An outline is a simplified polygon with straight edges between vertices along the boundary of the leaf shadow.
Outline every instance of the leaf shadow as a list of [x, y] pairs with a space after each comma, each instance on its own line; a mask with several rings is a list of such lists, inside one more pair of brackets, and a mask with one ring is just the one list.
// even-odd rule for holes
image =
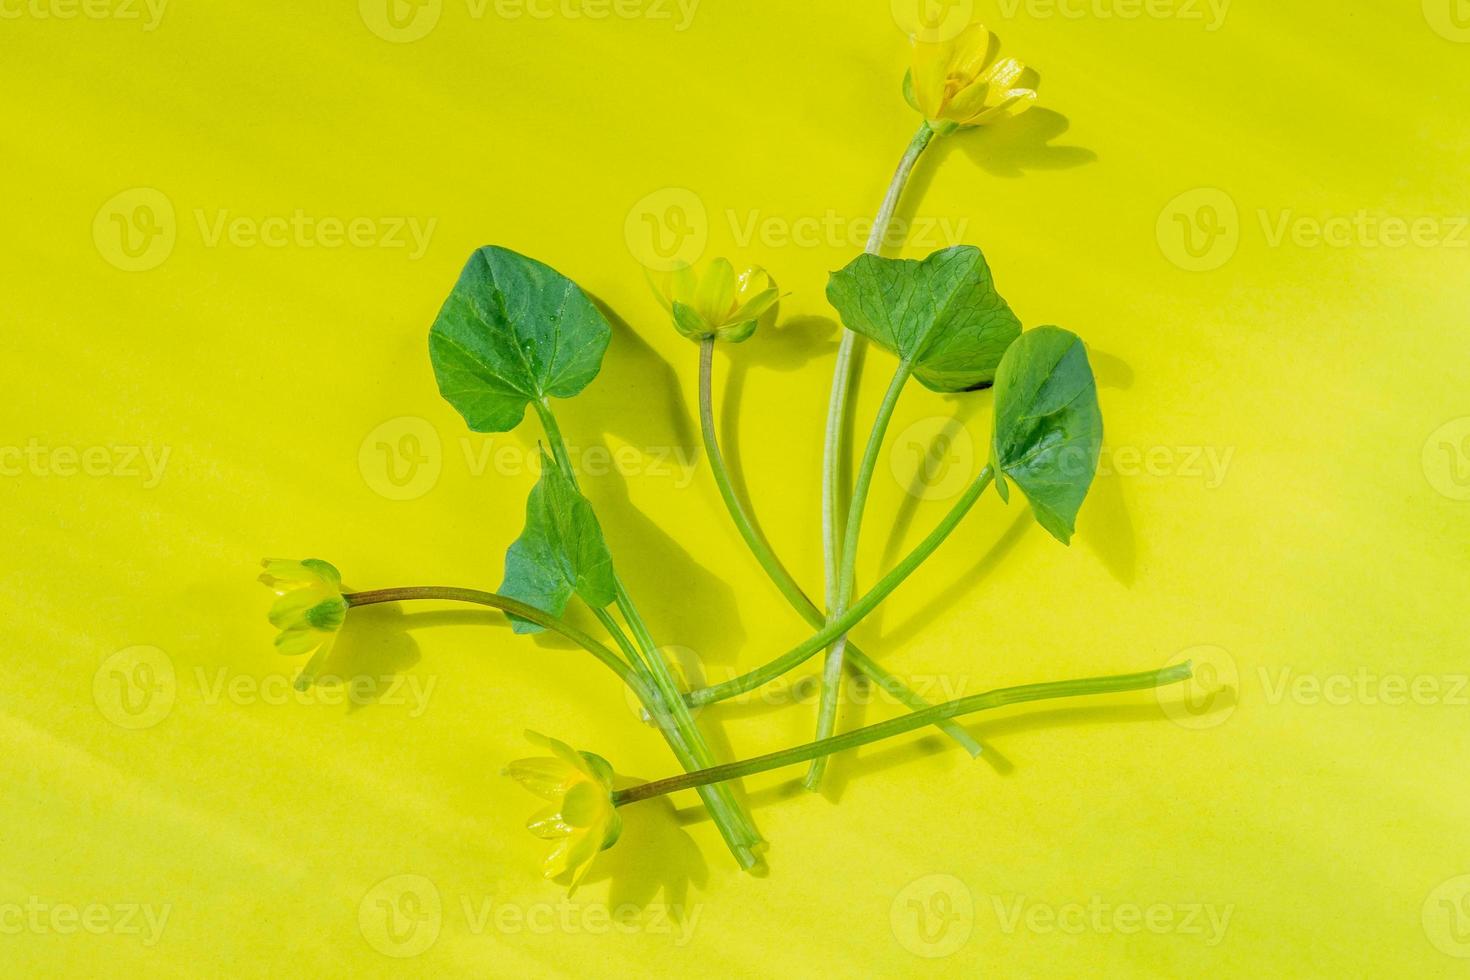
[[[955, 407], [952, 416], [927, 445], [892, 445], [887, 452], [893, 454], [906, 451], [919, 453], [921, 461], [892, 520], [879, 567], [884, 570], [893, 568], [901, 558], [908, 535], [923, 503], [943, 499], [947, 508], [970, 485], [968, 480], [951, 493], [937, 496], [936, 481], [947, 485], [951, 467], [958, 465], [966, 467], [972, 480], [985, 464], [985, 440], [975, 438], [971, 425], [986, 399], [975, 397], [977, 393], [964, 393], [948, 398]], [[872, 631], [881, 631], [887, 606], [881, 606], [864, 621]], [[969, 436], [968, 443], [957, 441], [962, 434]]]
[[[873, 644], [879, 649], [899, 647], [913, 639], [946, 611], [950, 609], [992, 572], [1020, 543], [1030, 531], [1034, 524], [1028, 504], [1020, 500], [1020, 510], [1012, 520], [1010, 526], [982, 557], [969, 568], [955, 576], [949, 585], [932, 595], [923, 607], [903, 622], [884, 634], [880, 644]], [[1018, 503], [1013, 495], [1013, 507]]]

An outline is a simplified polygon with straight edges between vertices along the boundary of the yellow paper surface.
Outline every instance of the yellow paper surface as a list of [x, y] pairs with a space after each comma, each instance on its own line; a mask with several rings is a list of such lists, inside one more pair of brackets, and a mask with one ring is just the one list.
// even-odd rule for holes
[[[604, 372], [582, 398], [557, 408], [621, 568], [660, 640], [718, 680], [765, 661], [806, 635], [734, 535], [697, 445], [694, 347], [673, 332], [644, 284], [641, 261], [720, 255], [768, 267], [786, 293], [780, 327], [717, 357], [722, 434], [767, 534], [807, 588], [820, 593], [819, 447], [837, 331], [824, 276], [853, 257], [916, 119], [899, 94], [907, 41], [882, 1], [335, 0], [325, 4], [3, 0], [0, 45], [4, 397], [1, 401], [0, 954], [14, 976], [619, 975], [1460, 975], [1470, 955], [1466, 646], [1470, 441], [1466, 364], [1469, 24], [1464, 3], [961, 2], [932, 11], [985, 18], [1044, 79], [1040, 107], [1005, 129], [947, 139], [925, 158], [902, 209], [912, 257], [960, 241], [984, 247], [1001, 290], [1028, 326], [1058, 322], [1087, 339], [1101, 386], [1109, 449], [1070, 551], [989, 495], [948, 546], [856, 634], [866, 648], [934, 700], [1032, 681], [1146, 670], [1189, 655], [1202, 679], [1186, 691], [1008, 711], [974, 721], [991, 754], [974, 763], [938, 737], [912, 737], [834, 761], [828, 797], [796, 789], [800, 768], [748, 780], [744, 790], [771, 845], [767, 878], [739, 874], [691, 795], [628, 810], [625, 835], [571, 901], [538, 875], [545, 846], [522, 829], [538, 802], [497, 774], [533, 727], [602, 754], [630, 777], [671, 775], [676, 763], [602, 669], [565, 645], [514, 638], [495, 615], [439, 606], [355, 612], [330, 667], [356, 685], [293, 696], [294, 662], [275, 655], [254, 563], [263, 556], [326, 557], [357, 587], [498, 584], [504, 549], [519, 532], [539, 431], [472, 437], [434, 389], [426, 330], [471, 250], [497, 243], [542, 259], [578, 281], [617, 316]], [[869, 583], [930, 528], [986, 456], [991, 396], [944, 397], [906, 393], [875, 481], [859, 572]], [[771, 692], [702, 716], [720, 753], [748, 755], [807, 740], [814, 724], [813, 665]], [[860, 395], [863, 433], [893, 361], [871, 352]], [[843, 727], [892, 716], [894, 703], [854, 692]]]

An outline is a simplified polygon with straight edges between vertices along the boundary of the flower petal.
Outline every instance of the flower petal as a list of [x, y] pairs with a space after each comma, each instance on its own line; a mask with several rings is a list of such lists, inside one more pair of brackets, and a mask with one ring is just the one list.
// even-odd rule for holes
[[953, 46], [951, 42], [933, 43], [915, 41], [913, 47], [913, 63], [911, 71], [912, 90], [920, 111], [930, 120], [938, 119], [943, 108]]
[[999, 40], [982, 24], [974, 22], [953, 41], [953, 52], [949, 65], [949, 76], [957, 75], [965, 79], [977, 78], [987, 67], [1000, 50]]
[[694, 306], [710, 324], [719, 325], [727, 317], [734, 302], [736, 287], [736, 279], [733, 267], [727, 259], [719, 258], [712, 261], [701, 279]]
[[300, 656], [318, 649], [329, 635], [304, 627], [283, 630], [276, 638], [274, 642], [279, 653], [288, 656]]
[[571, 787], [563, 798], [561, 810], [561, 815], [564, 822], [571, 826], [579, 828], [587, 828], [595, 826], [614, 810], [607, 790], [600, 782], [582, 781]]
[[967, 123], [967, 125], [980, 126], [989, 125], [1016, 116], [1030, 108], [1037, 99], [1037, 94], [1034, 90], [1018, 89], [1006, 93], [1005, 100], [998, 105], [984, 111]]
[[583, 778], [581, 773], [558, 758], [537, 757], [515, 760], [505, 767], [502, 773], [518, 782], [529, 791], [553, 803], [560, 803], [570, 788]]

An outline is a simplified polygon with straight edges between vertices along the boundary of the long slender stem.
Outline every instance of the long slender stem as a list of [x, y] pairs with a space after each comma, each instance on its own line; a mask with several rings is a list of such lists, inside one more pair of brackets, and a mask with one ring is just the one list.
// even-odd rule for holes
[[[912, 374], [912, 366], [906, 361], [900, 361], [874, 422], [854, 485], [842, 547], [837, 602], [831, 609], [832, 617], [840, 618], [846, 611], [854, 589], [856, 564], [862, 521], [874, 473], [885, 437], [901, 394]], [[824, 669], [816, 735], [818, 740], [830, 737], [834, 732], [848, 636], [844, 634], [830, 647]], [[818, 790], [829, 758], [823, 755], [814, 761], [805, 781], [806, 788], [812, 791]]]
[[[701, 428], [707, 457], [722, 498], [737, 529], [750, 550], [773, 583], [790, 604], [813, 628], [820, 629], [826, 625], [826, 618], [800, 586], [759, 531], [736, 490], [718, 441], [713, 402], [713, 364], [714, 340], [706, 340], [701, 344], [699, 389]], [[850, 642], [847, 648], [848, 658], [854, 667], [910, 710], [918, 710], [929, 707], [929, 703]], [[980, 755], [984, 749], [962, 726], [951, 722], [943, 722], [939, 727], [973, 757]]]
[[738, 696], [776, 679], [803, 663], [866, 618], [922, 564], [950, 535], [994, 480], [994, 469], [988, 465], [937, 527], [871, 590], [855, 601], [845, 614], [791, 650], [765, 665], [730, 681], [691, 692], [687, 699], [691, 705], [705, 705]]
[[516, 600], [493, 593], [470, 589], [449, 587], [407, 587], [344, 594], [344, 598], [350, 607], [419, 600], [432, 600], [470, 603], [496, 608], [559, 634], [583, 648], [610, 669], [646, 703], [652, 700], [651, 691], [630, 665], [599, 641], [567, 622]]
[[[844, 532], [840, 522], [842, 489], [840, 472], [845, 452], [852, 390], [855, 385], [859, 362], [856, 354], [863, 341], [852, 331], [844, 330], [837, 353], [824, 438], [822, 514], [827, 607], [829, 611], [836, 606], [840, 577], [841, 549]], [[935, 136], [935, 131], [924, 121], [911, 141], [895, 172], [875, 219], [865, 251], [871, 254], [880, 254], [903, 193], [918, 161]]]
[[1021, 703], [1153, 689], [1184, 681], [1193, 676], [1192, 664], [1186, 663], [1161, 670], [1135, 674], [1038, 684], [1001, 689], [949, 702], [870, 726], [811, 743], [746, 760], [624, 789], [613, 794], [614, 804], [621, 806], [712, 783], [749, 776], [808, 761], [910, 732], [942, 720]]
[[[686, 769], [712, 766], [714, 758], [686, 703], [686, 693], [680, 690], [621, 578], [615, 575], [616, 603], [641, 652], [645, 669], [663, 704], [659, 717], [667, 739]], [[701, 796], [714, 822], [740, 866], [747, 871], [761, 863], [754, 849], [763, 842], [751, 819], [728, 786], [720, 785], [701, 790]], [[537, 399], [533, 401], [559, 469], [575, 487], [578, 481], [559, 425], [547, 400]]]

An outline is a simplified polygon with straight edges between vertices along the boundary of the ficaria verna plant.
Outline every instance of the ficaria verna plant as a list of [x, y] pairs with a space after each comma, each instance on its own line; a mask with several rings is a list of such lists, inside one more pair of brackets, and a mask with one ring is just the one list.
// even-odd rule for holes
[[[707, 458], [729, 514], [753, 556], [812, 632], [786, 652], [725, 683], [692, 689], [668, 661], [620, 575], [592, 506], [580, 488], [553, 404], [577, 396], [597, 377], [612, 334], [608, 321], [577, 285], [550, 267], [505, 248], [483, 247], [471, 257], [430, 331], [430, 356], [441, 393], [475, 433], [507, 433], [533, 412], [544, 438], [539, 479], [529, 494], [523, 531], [506, 553], [503, 579], [495, 592], [441, 586], [346, 592], [337, 569], [323, 560], [268, 561], [261, 580], [279, 595], [270, 615], [282, 654], [309, 657], [297, 686], [314, 684], [338, 631], [353, 607], [415, 600], [468, 602], [502, 610], [517, 634], [552, 631], [585, 650], [615, 674], [662, 736], [684, 773], [661, 781], [619, 785], [607, 760], [543, 736], [530, 736], [551, 755], [512, 762], [504, 771], [549, 804], [527, 826], [555, 846], [545, 865], [546, 875], [573, 888], [621, 833], [620, 807], [683, 790], [695, 790], [741, 868], [756, 868], [764, 842], [731, 786], [734, 779], [809, 762], [804, 785], [817, 790], [831, 755], [933, 725], [974, 756], [983, 748], [957, 721], [974, 713], [1013, 704], [1156, 688], [1188, 679], [1189, 664], [1133, 675], [1033, 684], [930, 705], [849, 640], [849, 634], [940, 547], [992, 485], [1004, 501], [1019, 491], [1042, 528], [1066, 545], [1094, 477], [1101, 448], [1102, 420], [1086, 348], [1076, 335], [1052, 325], [1027, 330], [999, 293], [983, 253], [973, 245], [944, 249], [921, 261], [888, 259], [879, 254], [910, 175], [933, 140], [1024, 112], [1037, 96], [1018, 60], [998, 58], [998, 42], [978, 24], [947, 43], [915, 41], [904, 96], [923, 117], [878, 213], [867, 251], [830, 277], [826, 293], [845, 327], [837, 356], [823, 450], [822, 501], [825, 585], [820, 604], [799, 585], [761, 534], [732, 480], [715, 436], [713, 354], [716, 343], [742, 343], [775, 319], [780, 294], [767, 272], [721, 260], [652, 277], [654, 292], [678, 332], [698, 346], [700, 422]], [[989, 463], [926, 538], [872, 584], [859, 584], [856, 562], [869, 490], [896, 404], [913, 380], [931, 391], [958, 394], [992, 387], [994, 424]], [[822, 681], [814, 742], [743, 761], [719, 762], [693, 716], [694, 709], [752, 692], [820, 656]], [[892, 378], [853, 474], [845, 471], [851, 400], [865, 343], [891, 354]], [[909, 709], [892, 720], [840, 734], [835, 730], [841, 686], [848, 670], [861, 674]], [[607, 637], [597, 638], [563, 618], [573, 601], [589, 610]]]

